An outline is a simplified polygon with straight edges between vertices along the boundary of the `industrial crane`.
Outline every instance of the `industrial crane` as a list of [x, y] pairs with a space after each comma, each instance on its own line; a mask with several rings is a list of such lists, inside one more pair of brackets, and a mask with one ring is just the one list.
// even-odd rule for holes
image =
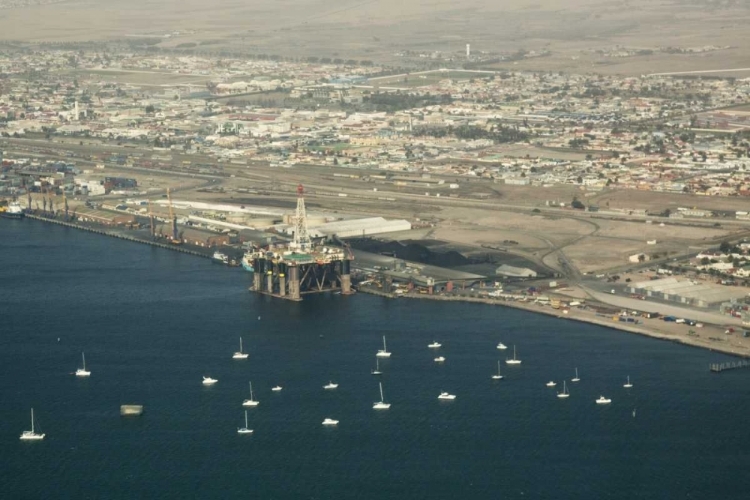
[[178, 245], [182, 243], [182, 241], [178, 234], [177, 225], [177, 220], [174, 214], [171, 197], [170, 189], [167, 187], [167, 193], [169, 209], [169, 214], [172, 231], [170, 242], [173, 244]]
[[154, 220], [153, 213], [151, 207], [151, 202], [152, 201], [148, 200], [148, 210], [150, 222], [150, 236], [152, 240], [155, 238]]

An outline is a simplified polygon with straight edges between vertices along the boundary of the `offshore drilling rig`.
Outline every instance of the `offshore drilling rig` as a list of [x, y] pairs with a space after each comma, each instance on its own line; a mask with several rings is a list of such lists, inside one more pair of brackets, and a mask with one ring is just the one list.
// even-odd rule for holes
[[302, 294], [339, 290], [343, 294], [351, 294], [350, 264], [353, 256], [348, 248], [342, 249], [323, 246], [314, 246], [308, 232], [303, 185], [297, 187], [297, 205], [294, 219], [294, 234], [293, 241], [286, 245], [277, 245], [272, 248], [256, 250], [251, 256], [254, 272], [253, 291], [281, 298], [298, 301], [302, 299]]

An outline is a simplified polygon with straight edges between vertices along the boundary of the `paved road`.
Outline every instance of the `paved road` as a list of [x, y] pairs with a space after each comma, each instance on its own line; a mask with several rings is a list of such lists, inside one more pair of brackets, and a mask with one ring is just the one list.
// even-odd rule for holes
[[648, 311], [657, 312], [662, 315], [671, 315], [680, 318], [686, 318], [701, 322], [722, 325], [734, 325], [741, 326], [742, 322], [739, 318], [735, 318], [708, 311], [697, 311], [692, 309], [652, 302], [600, 292], [582, 286], [585, 292], [594, 299], [602, 303], [629, 310]]

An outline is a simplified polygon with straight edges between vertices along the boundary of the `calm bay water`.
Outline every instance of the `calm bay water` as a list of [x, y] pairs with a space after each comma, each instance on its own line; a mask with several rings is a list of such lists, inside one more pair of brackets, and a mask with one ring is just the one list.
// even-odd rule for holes
[[[308, 297], [301, 304], [272, 300], [247, 293], [251, 274], [193, 257], [31, 221], [0, 221], [0, 409], [0, 498], [467, 498], [644, 499], [683, 498], [745, 498], [749, 487], [749, 369], [711, 375], [706, 366], [727, 356], [615, 331], [500, 307], [330, 295]], [[376, 412], [370, 407], [379, 397], [377, 379], [370, 374], [384, 333], [393, 356], [381, 362], [386, 400], [392, 403], [390, 411]], [[498, 341], [517, 346], [521, 367], [501, 366], [505, 379], [496, 383], [490, 377], [506, 354], [494, 348]], [[248, 411], [253, 436], [237, 436], [250, 379], [260, 405]], [[560, 401], [544, 383], [571, 377], [578, 366], [582, 382], [569, 384], [571, 398]], [[43, 442], [21, 443], [17, 436], [28, 427], [31, 406], [46, 437]], [[145, 404], [142, 418], [120, 419], [119, 404]], [[443, 343], [444, 366], [435, 364], [427, 344], [436, 339]], [[92, 378], [83, 381], [71, 375], [79, 365], [84, 350]], [[249, 360], [231, 360], [242, 335]], [[444, 403], [435, 399], [442, 389], [458, 395], [456, 401]], [[327, 417], [342, 421], [337, 428], [324, 428], [320, 422]], [[220, 379], [214, 387], [201, 386], [203, 374]], [[614, 399], [607, 408], [593, 402], [601, 394]], [[330, 379], [341, 384], [335, 392], [321, 389]], [[635, 388], [621, 388], [629, 374]], [[277, 394], [269, 390], [277, 383], [285, 388]]]

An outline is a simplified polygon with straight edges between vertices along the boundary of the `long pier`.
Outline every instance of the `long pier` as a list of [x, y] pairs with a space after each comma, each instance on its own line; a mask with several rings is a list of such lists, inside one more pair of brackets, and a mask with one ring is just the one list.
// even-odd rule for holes
[[27, 213], [25, 217], [30, 219], [59, 225], [71, 228], [120, 239], [137, 243], [144, 244], [169, 250], [205, 258], [212, 258], [209, 254], [199, 252], [182, 246], [165, 244], [160, 242], [147, 240], [127, 235], [110, 232], [97, 228], [85, 226], [69, 222], [51, 218], [43, 217], [36, 215]]
[[714, 363], [709, 365], [710, 371], [714, 373], [719, 373], [723, 371], [735, 369], [746, 368], [750, 367], [750, 360], [742, 360], [738, 361], [719, 363]]

